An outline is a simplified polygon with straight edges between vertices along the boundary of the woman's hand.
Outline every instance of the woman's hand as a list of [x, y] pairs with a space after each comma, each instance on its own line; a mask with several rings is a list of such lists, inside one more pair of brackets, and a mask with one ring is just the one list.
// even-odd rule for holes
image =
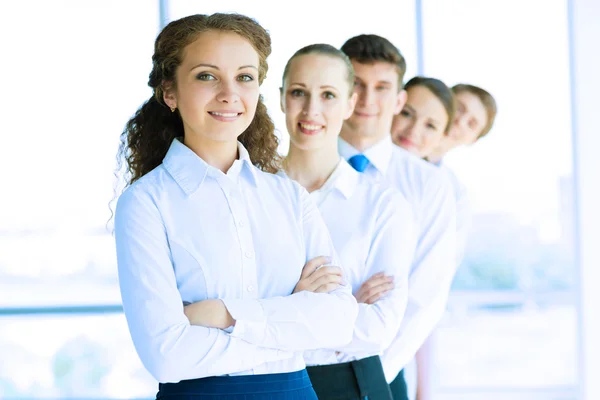
[[208, 299], [188, 305], [184, 307], [184, 313], [192, 325], [202, 326], [210, 328], [225, 329], [236, 324], [234, 320], [222, 301], [218, 299]]
[[382, 273], [377, 273], [363, 283], [359, 289], [354, 295], [358, 303], [373, 304], [386, 294], [388, 292], [394, 288], [393, 280], [393, 276], [387, 276]]
[[323, 266], [326, 264], [331, 263], [331, 258], [322, 256], [309, 260], [303, 268], [300, 280], [297, 284], [293, 292], [296, 293], [303, 291], [308, 291], [318, 293], [328, 293], [338, 288], [343, 282], [342, 271], [340, 267], [334, 266]]

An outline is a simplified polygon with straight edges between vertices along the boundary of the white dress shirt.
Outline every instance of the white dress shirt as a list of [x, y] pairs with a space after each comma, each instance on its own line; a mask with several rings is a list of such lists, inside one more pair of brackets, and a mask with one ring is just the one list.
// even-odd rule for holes
[[[396, 336], [381, 357], [387, 381], [391, 382], [413, 357], [439, 321], [444, 311], [455, 269], [456, 251], [456, 205], [451, 185], [438, 168], [416, 157], [392, 143], [390, 135], [362, 153], [369, 159], [370, 163], [363, 173], [377, 181], [385, 182], [398, 189], [412, 205], [419, 233], [416, 252], [409, 277], [409, 296], [405, 314]], [[346, 159], [360, 153], [340, 137], [339, 142], [339, 152]]]
[[[347, 345], [333, 349], [324, 349], [305, 352], [306, 365], [327, 365], [356, 360], [379, 354], [390, 344], [400, 326], [408, 296], [408, 276], [413, 258], [417, 239], [417, 233], [412, 214], [412, 207], [398, 191], [386, 185], [380, 185], [354, 170], [343, 158], [321, 189], [312, 192], [310, 196], [315, 199], [326, 223], [346, 273], [345, 277], [355, 294], [364, 282], [377, 273], [381, 272], [394, 277], [395, 288], [373, 305], [360, 303], [352, 341]], [[286, 176], [282, 170], [281, 175]]]
[[[226, 174], [210, 166], [176, 138], [172, 144], [162, 164], [131, 185], [119, 198], [115, 218], [115, 231], [119, 277], [124, 310], [135, 347], [145, 367], [159, 382], [172, 382], [209, 376], [277, 373], [298, 371], [304, 368], [303, 350], [341, 346], [351, 340], [358, 307], [348, 284], [329, 294], [303, 292], [291, 294], [300, 277], [304, 263], [317, 256], [332, 256], [332, 264], [339, 265], [328, 230], [316, 206], [301, 186], [287, 179], [263, 172], [252, 165], [247, 152], [242, 145], [238, 145], [239, 157]], [[196, 302], [207, 299], [222, 299], [236, 323], [231, 333], [219, 329], [191, 326], [183, 311], [183, 301]]]
[[463, 260], [472, 221], [472, 212], [468, 194], [466, 187], [461, 182], [452, 170], [442, 162], [436, 164], [446, 176], [453, 187], [456, 201], [457, 221], [457, 236], [456, 267], [460, 266]]

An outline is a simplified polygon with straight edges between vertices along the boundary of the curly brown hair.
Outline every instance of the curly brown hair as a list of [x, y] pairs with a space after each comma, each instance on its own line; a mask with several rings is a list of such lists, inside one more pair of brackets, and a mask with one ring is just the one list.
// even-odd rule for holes
[[[264, 81], [268, 69], [267, 58], [271, 52], [271, 40], [268, 32], [253, 19], [239, 14], [216, 13], [211, 15], [192, 15], [171, 22], [162, 30], [155, 41], [152, 70], [149, 76], [148, 85], [153, 89], [153, 96], [144, 103], [127, 123], [121, 135], [121, 141], [117, 157], [118, 171], [123, 169], [123, 159], [127, 164], [124, 172], [126, 184], [131, 184], [161, 164], [174, 138], [184, 136], [183, 122], [178, 111], [172, 112], [164, 101], [163, 95], [165, 85], [176, 85], [176, 71], [183, 60], [184, 49], [202, 33], [211, 30], [233, 32], [248, 40], [259, 55], [259, 85]], [[254, 118], [249, 126], [238, 139], [247, 149], [251, 159], [256, 166], [267, 172], [276, 172], [279, 161], [277, 150], [279, 142], [274, 130], [274, 125], [260, 96]]]

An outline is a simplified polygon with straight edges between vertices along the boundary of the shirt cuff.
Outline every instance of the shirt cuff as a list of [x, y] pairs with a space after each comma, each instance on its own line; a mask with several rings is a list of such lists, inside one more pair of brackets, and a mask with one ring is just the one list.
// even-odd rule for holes
[[264, 311], [259, 301], [247, 299], [222, 299], [225, 306], [232, 317], [236, 321], [234, 327], [229, 335], [240, 338], [252, 343], [259, 344], [264, 338], [264, 333], [266, 329], [266, 319]]

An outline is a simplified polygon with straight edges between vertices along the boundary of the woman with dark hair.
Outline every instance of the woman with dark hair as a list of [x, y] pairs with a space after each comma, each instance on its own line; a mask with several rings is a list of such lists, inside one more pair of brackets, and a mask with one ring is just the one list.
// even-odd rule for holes
[[394, 143], [421, 158], [426, 157], [437, 148], [450, 129], [456, 109], [454, 97], [450, 89], [439, 79], [424, 77], [414, 77], [406, 83], [407, 100], [401, 112], [394, 117], [391, 131]]
[[136, 350], [146, 368], [159, 382], [158, 399], [317, 399], [305, 369], [304, 350], [342, 346], [351, 340], [358, 307], [349, 287], [340, 280], [319, 290], [321, 282], [303, 276], [325, 264], [338, 265], [338, 259], [324, 222], [316, 206], [301, 186], [274, 174], [279, 163], [274, 127], [258, 91], [265, 77], [271, 48], [269, 35], [256, 21], [238, 14], [191, 15], [166, 25], [156, 40], [149, 85], [155, 93], [129, 121], [122, 136], [120, 155], [126, 160], [129, 186], [119, 198], [115, 215], [115, 232], [119, 277], [124, 311]]
[[[319, 400], [354, 399], [391, 400], [391, 395], [379, 356], [394, 337], [400, 325], [408, 298], [407, 281], [417, 239], [412, 208], [404, 197], [396, 190], [371, 181], [357, 170], [359, 159], [343, 160], [338, 151], [338, 137], [345, 119], [349, 118], [353, 112], [357, 96], [354, 92], [354, 72], [351, 62], [343, 52], [327, 44], [314, 44], [298, 50], [285, 66], [281, 91], [281, 105], [290, 138], [290, 148], [280, 173], [301, 183], [315, 200], [329, 229], [335, 247], [346, 270], [346, 278], [360, 304], [352, 341], [346, 345], [305, 352], [308, 373]], [[372, 275], [380, 276], [382, 283], [390, 290], [385, 296], [372, 296], [370, 287], [361, 288], [361, 284]]]
[[[456, 109], [456, 103], [451, 89], [440, 80], [434, 78], [417, 76], [409, 80], [406, 84], [407, 100], [401, 112], [394, 117], [391, 132], [393, 142], [418, 157], [424, 159], [439, 147], [451, 128]], [[395, 399], [405, 399], [407, 388], [403, 376], [399, 375], [390, 386]], [[423, 345], [416, 355], [419, 371], [421, 372], [421, 367], [429, 364], [426, 360], [429, 356], [429, 345]], [[457, 241], [461, 241], [459, 228], [461, 221], [459, 200], [457, 197]], [[426, 379], [426, 374], [420, 372], [417, 378], [422, 388], [426, 387], [421, 380]], [[463, 254], [461, 249], [457, 249], [457, 253]], [[455, 182], [451, 181], [455, 189]], [[426, 390], [421, 389], [421, 394]]]
[[[490, 93], [476, 86], [467, 84], [458, 84], [450, 89], [442, 81], [432, 78], [414, 77], [406, 85], [407, 101], [401, 113], [396, 116], [392, 128], [392, 137], [395, 144], [426, 160], [439, 167], [454, 189], [457, 213], [457, 236], [456, 257], [453, 273], [462, 261], [470, 227], [471, 212], [466, 189], [452, 171], [442, 163], [443, 157], [451, 150], [461, 145], [471, 145], [490, 132], [497, 112], [496, 102]], [[432, 398], [429, 388], [432, 363], [433, 338], [429, 337], [416, 354], [417, 377], [416, 400], [427, 400]], [[400, 376], [391, 383], [392, 392], [395, 398], [405, 398], [396, 393], [406, 392], [406, 386]], [[381, 287], [377, 291], [379, 295], [385, 294]]]

